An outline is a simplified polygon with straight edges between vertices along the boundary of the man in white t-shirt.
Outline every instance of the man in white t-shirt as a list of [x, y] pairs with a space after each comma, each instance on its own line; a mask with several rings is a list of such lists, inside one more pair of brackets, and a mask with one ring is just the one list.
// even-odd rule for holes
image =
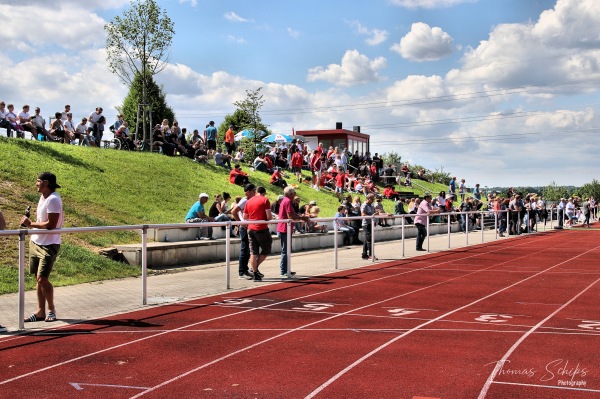
[[[57, 320], [53, 292], [53, 287], [49, 280], [49, 276], [60, 249], [61, 239], [61, 234], [37, 234], [33, 233], [30, 240], [30, 273], [36, 275], [37, 283], [36, 287], [38, 302], [38, 309], [27, 318], [24, 322], [34, 322], [41, 321], [52, 322]], [[31, 229], [50, 230], [63, 228], [63, 210], [61, 197], [54, 190], [61, 187], [56, 183], [56, 176], [49, 172], [42, 172], [36, 181], [36, 188], [41, 195], [38, 204], [36, 212], [36, 222], [32, 222], [28, 217], [22, 216], [21, 225]], [[48, 313], [45, 312], [47, 303]]]

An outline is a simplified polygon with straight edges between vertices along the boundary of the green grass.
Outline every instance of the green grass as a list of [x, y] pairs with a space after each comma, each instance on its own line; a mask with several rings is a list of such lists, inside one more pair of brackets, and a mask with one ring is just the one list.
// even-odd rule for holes
[[[62, 188], [58, 189], [63, 201], [65, 216], [64, 227], [79, 227], [142, 224], [181, 223], [200, 192], [207, 192], [212, 196], [225, 190], [233, 197], [243, 194], [243, 188], [229, 183], [227, 171], [212, 164], [201, 165], [182, 157], [168, 157], [154, 153], [129, 152], [5, 138], [0, 136], [0, 207], [7, 220], [7, 229], [18, 229], [20, 216], [27, 205], [31, 205], [34, 212], [39, 196], [35, 187], [36, 176], [45, 170], [55, 173]], [[97, 254], [99, 249], [125, 243], [141, 242], [136, 232], [106, 232], [108, 233], [64, 234], [63, 239], [64, 244], [52, 280], [56, 285], [72, 284], [131, 276], [139, 274], [138, 268], [111, 261]], [[16, 237], [0, 237], [0, 293], [15, 292], [17, 285], [18, 246]], [[339, 203], [333, 193], [323, 190], [316, 192], [304, 183], [296, 190], [303, 204], [316, 199], [322, 217], [333, 217]], [[252, 183], [266, 187], [268, 196], [273, 202], [283, 189], [269, 185], [270, 175], [251, 171], [245, 166]], [[420, 182], [434, 194], [446, 188], [442, 185]], [[384, 204], [386, 211], [393, 213], [393, 202], [385, 199]], [[425, 193], [417, 188], [401, 188], [421, 195]], [[289, 173], [288, 183], [296, 184], [294, 176]], [[34, 280], [29, 280], [28, 287], [32, 286]]]

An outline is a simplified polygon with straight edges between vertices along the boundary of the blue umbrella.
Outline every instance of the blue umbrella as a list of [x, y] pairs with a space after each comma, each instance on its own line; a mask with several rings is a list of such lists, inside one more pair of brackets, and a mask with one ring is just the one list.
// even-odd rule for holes
[[[238, 132], [234, 137], [234, 141], [239, 141], [245, 138], [251, 139], [255, 137], [254, 133], [254, 129], [245, 129], [245, 130]], [[262, 131], [258, 131], [258, 137], [262, 137], [265, 133], [261, 130]]]
[[283, 134], [271, 134], [263, 139], [262, 142], [267, 143], [291, 143], [293, 139], [302, 140], [304, 140], [304, 137], [295, 135], [294, 136]]

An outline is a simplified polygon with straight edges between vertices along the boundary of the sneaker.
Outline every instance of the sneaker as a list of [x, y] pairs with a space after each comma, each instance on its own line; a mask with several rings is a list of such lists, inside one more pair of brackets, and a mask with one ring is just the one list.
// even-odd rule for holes
[[0, 333], [5, 332], [7, 332], [7, 328], [1, 325], [0, 326]]
[[206, 238], [209, 240], [216, 240], [216, 237], [212, 236], [210, 237]]
[[262, 281], [262, 277], [257, 274], [254, 274], [253, 280], [254, 282], [258, 282]]
[[[284, 278], [287, 278], [288, 277], [287, 273], [282, 273], [281, 272], [280, 277]], [[292, 277], [296, 275], [296, 272], [290, 272], [290, 276], [292, 276]]]
[[362, 259], [369, 259], [369, 256], [365, 254], [363, 254], [362, 257]]
[[427, 251], [425, 249], [421, 248], [416, 248], [416, 251]]
[[239, 275], [239, 279], [241, 279], [252, 280], [254, 277], [255, 276], [248, 271], [245, 272]]
[[375, 261], [379, 260], [377, 257], [373, 256], [369, 256], [368, 258], [369, 260], [373, 260]]
[[263, 275], [258, 269], [254, 274], [254, 275], [258, 275], [261, 279], [262, 278], [264, 277], [264, 273]]

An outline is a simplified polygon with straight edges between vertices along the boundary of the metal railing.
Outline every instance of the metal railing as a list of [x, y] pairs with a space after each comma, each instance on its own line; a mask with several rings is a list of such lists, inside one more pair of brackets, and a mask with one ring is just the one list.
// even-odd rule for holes
[[[141, 299], [142, 305], [147, 305], [148, 249], [148, 229], [187, 229], [195, 227], [225, 227], [226, 263], [225, 271], [226, 289], [230, 289], [230, 272], [231, 260], [230, 251], [232, 227], [253, 224], [274, 224], [285, 223], [287, 235], [287, 267], [288, 277], [291, 277], [292, 227], [297, 221], [287, 219], [285, 220], [210, 222], [204, 223], [152, 224], [118, 226], [67, 228], [48, 230], [35, 229], [27, 230], [10, 230], [0, 231], [0, 236], [18, 236], [18, 253], [19, 271], [18, 294], [18, 325], [20, 330], [24, 330], [25, 300], [25, 243], [27, 235], [36, 234], [58, 234], [83, 233], [117, 231], [141, 231]], [[357, 216], [338, 218], [310, 218], [315, 222], [335, 222], [333, 251], [334, 257], [333, 262], [334, 270], [338, 270], [338, 246], [337, 233], [345, 233], [337, 229], [337, 221], [370, 220], [371, 226], [371, 249], [372, 261], [375, 262], [375, 227], [376, 219], [401, 219], [401, 255], [405, 258], [405, 230], [408, 225], [405, 218], [415, 218], [416, 214], [391, 215], [387, 214], [377, 214], [369, 217]], [[510, 226], [509, 211], [485, 211], [458, 212], [442, 213], [427, 216], [426, 252], [430, 252], [430, 218], [439, 216], [445, 217], [447, 226], [448, 248], [451, 248], [451, 217], [459, 215], [469, 216], [474, 215], [480, 217], [481, 235], [481, 242], [484, 242], [484, 226], [483, 221], [486, 216], [494, 218], [495, 238], [498, 239], [498, 230], [500, 218], [506, 217], [506, 226]], [[467, 245], [469, 245], [469, 224], [467, 223], [465, 232]], [[550, 211], [551, 228], [553, 223], [552, 210]], [[519, 227], [522, 221], [518, 220]]]

